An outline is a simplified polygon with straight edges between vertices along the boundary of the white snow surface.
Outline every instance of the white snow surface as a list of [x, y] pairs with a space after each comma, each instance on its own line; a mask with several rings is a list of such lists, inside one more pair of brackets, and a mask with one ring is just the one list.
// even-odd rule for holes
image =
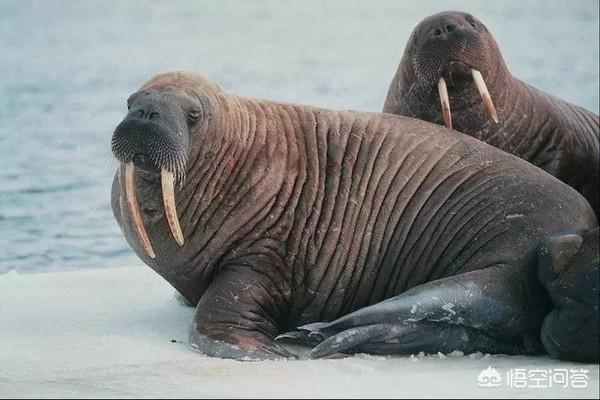
[[[327, 360], [241, 362], [208, 358], [189, 349], [186, 336], [195, 310], [178, 302], [170, 285], [148, 268], [129, 267], [54, 273], [26, 274], [11, 273], [0, 275], [0, 397], [144, 397], [163, 398], [186, 397], [351, 397], [549, 397], [598, 398], [598, 365], [567, 363], [543, 357], [472, 355], [453, 354], [404, 357], [379, 357], [359, 355], [343, 359]], [[531, 388], [513, 389], [505, 382], [508, 370], [516, 368], [533, 369], [586, 369], [590, 378], [586, 389], [565, 388], [558, 386], [548, 389]], [[491, 365], [503, 378], [502, 386], [494, 388], [478, 387], [477, 376]]]

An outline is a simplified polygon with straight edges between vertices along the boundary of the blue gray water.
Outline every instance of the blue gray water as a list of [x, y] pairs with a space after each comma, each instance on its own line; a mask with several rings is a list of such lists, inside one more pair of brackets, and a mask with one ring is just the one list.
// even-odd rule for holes
[[339, 108], [379, 111], [410, 31], [425, 16], [446, 9], [465, 10], [481, 17], [496, 37], [513, 74], [542, 89], [598, 112], [598, 1], [480, 1], [357, 2], [344, 0], [299, 2], [231, 1], [196, 2], [166, 1], [0, 1], [0, 273], [12, 270], [28, 272], [141, 264], [130, 251], [112, 217], [109, 202], [110, 183], [117, 164], [111, 157], [109, 144], [112, 131], [125, 113], [125, 98], [150, 77], [161, 71], [183, 69], [199, 72], [239, 94]]

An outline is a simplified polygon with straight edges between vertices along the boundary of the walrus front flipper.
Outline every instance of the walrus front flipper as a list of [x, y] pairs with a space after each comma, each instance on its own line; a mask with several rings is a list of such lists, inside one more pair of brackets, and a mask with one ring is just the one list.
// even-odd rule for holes
[[539, 267], [538, 271], [540, 280], [549, 293], [556, 308], [549, 313], [544, 321], [541, 332], [541, 340], [547, 352], [553, 357], [567, 360], [591, 362], [599, 360], [599, 277], [600, 258], [599, 253], [600, 240], [599, 227], [582, 235], [575, 233], [552, 237], [544, 241], [539, 250]]
[[[194, 317], [194, 321], [189, 336], [189, 343], [192, 348], [208, 356], [233, 359], [244, 361], [270, 359], [295, 358], [295, 356], [273, 341], [280, 328], [277, 324], [285, 310], [283, 305], [288, 292], [274, 269], [268, 274], [256, 273], [249, 265], [228, 265], [223, 268], [199, 300]], [[268, 257], [262, 259], [264, 270], [268, 267]]]
[[311, 324], [299, 328], [301, 335], [294, 338], [300, 340], [303, 334], [307, 342], [324, 341], [312, 351], [311, 356], [320, 357], [341, 351], [350, 352], [374, 350], [379, 354], [450, 351], [454, 350], [511, 353], [535, 353], [541, 350], [538, 334], [546, 309], [530, 301], [531, 285], [519, 269], [505, 265], [498, 265], [426, 283], [411, 289], [397, 296], [358, 310], [327, 324]]
[[232, 359], [242, 361], [254, 361], [271, 359], [296, 358], [296, 356], [275, 343], [271, 344], [266, 344], [258, 340], [250, 338], [244, 338], [237, 342], [231, 339], [235, 336], [223, 335], [220, 341], [218, 335], [213, 337], [201, 334], [194, 329], [191, 330], [189, 340], [190, 346], [195, 350], [203, 354], [213, 357]]

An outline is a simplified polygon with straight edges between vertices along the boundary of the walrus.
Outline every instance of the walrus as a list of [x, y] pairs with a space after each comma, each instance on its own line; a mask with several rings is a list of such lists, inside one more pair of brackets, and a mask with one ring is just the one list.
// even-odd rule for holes
[[398, 68], [388, 90], [383, 112], [413, 117], [448, 126], [522, 158], [552, 174], [584, 195], [600, 217], [600, 148], [599, 141], [600, 131], [598, 115], [546, 93], [512, 76], [495, 40], [484, 24], [471, 14], [449, 11], [427, 17], [415, 27], [407, 43]]
[[566, 233], [557, 237], [546, 238], [538, 250], [538, 276], [550, 295], [556, 307], [544, 319], [541, 339], [544, 347], [549, 354], [556, 358], [579, 361], [592, 362], [599, 360], [599, 304], [600, 294], [598, 289], [600, 280], [599, 270], [600, 260], [598, 248], [600, 241], [600, 227], [591, 231]]
[[[528, 354], [541, 351], [540, 328], [552, 304], [537, 276], [538, 251], [548, 238], [587, 232], [598, 224], [592, 208], [581, 195], [552, 176], [522, 160], [468, 136], [425, 121], [386, 114], [332, 110], [237, 96], [220, 88], [217, 84], [192, 72], [169, 72], [150, 79], [128, 98], [128, 112], [112, 134], [112, 150], [120, 165], [112, 185], [111, 206], [127, 241], [139, 257], [166, 280], [196, 309], [189, 337], [190, 347], [210, 356], [243, 360], [290, 357], [295, 356], [276, 340], [300, 325], [330, 321], [369, 306], [368, 318], [389, 324], [397, 335], [385, 341], [395, 343], [394, 352], [444, 349]], [[386, 314], [385, 301], [404, 306], [406, 313]], [[361, 346], [381, 336], [378, 330], [361, 335]], [[417, 333], [419, 338], [417, 345], [401, 340]], [[322, 355], [324, 342], [314, 356]]]

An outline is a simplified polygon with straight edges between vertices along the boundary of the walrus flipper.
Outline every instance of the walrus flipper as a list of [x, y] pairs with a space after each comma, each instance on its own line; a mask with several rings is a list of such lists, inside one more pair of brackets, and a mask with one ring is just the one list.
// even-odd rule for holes
[[547, 352], [552, 356], [559, 359], [588, 362], [597, 362], [599, 358], [599, 266], [600, 262], [599, 249], [600, 236], [599, 227], [584, 234], [573, 233], [550, 237], [541, 244], [538, 255], [539, 263], [538, 271], [540, 280], [549, 293], [556, 308], [546, 316], [541, 331], [541, 340]]
[[223, 339], [219, 340], [209, 336], [198, 333], [194, 328], [190, 333], [189, 341], [191, 348], [203, 354], [213, 357], [232, 359], [240, 361], [257, 361], [271, 359], [292, 359], [297, 357], [276, 343], [268, 344], [263, 344], [258, 341], [254, 341], [251, 339], [242, 340], [236, 343], [232, 342], [230, 338], [223, 337]]
[[[309, 353], [311, 357], [318, 358], [341, 352], [364, 352], [384, 354], [408, 354], [422, 351], [431, 352], [449, 352], [455, 350], [466, 352], [480, 351], [494, 353], [519, 354], [537, 353], [542, 350], [537, 333], [546, 310], [529, 308], [527, 281], [519, 270], [511, 266], [498, 265], [426, 283], [411, 289], [397, 296], [356, 311], [327, 324], [311, 324], [299, 328], [308, 343], [322, 342]], [[284, 339], [291, 336], [300, 341], [298, 335], [282, 335]]]
[[262, 267], [269, 270], [270, 274], [262, 274], [251, 267], [254, 258], [250, 257], [246, 258], [247, 264], [226, 265], [204, 293], [197, 306], [192, 327], [189, 336], [189, 343], [192, 348], [208, 356], [233, 359], [244, 361], [270, 359], [297, 358], [273, 340], [280, 329], [277, 322], [285, 311], [282, 307], [288, 291], [279, 278], [275, 264], [270, 264], [266, 255], [262, 254]]
[[490, 337], [483, 331], [459, 325], [452, 325], [443, 322], [417, 321], [398, 324], [381, 324], [367, 325], [348, 329], [327, 339], [314, 348], [310, 353], [310, 358], [318, 358], [327, 357], [337, 353], [364, 353], [385, 355], [390, 354], [415, 354], [420, 352], [431, 353], [448, 353], [458, 350], [467, 354], [477, 352], [509, 354], [521, 354], [538, 353], [533, 349], [527, 348], [520, 339], [508, 342]]

